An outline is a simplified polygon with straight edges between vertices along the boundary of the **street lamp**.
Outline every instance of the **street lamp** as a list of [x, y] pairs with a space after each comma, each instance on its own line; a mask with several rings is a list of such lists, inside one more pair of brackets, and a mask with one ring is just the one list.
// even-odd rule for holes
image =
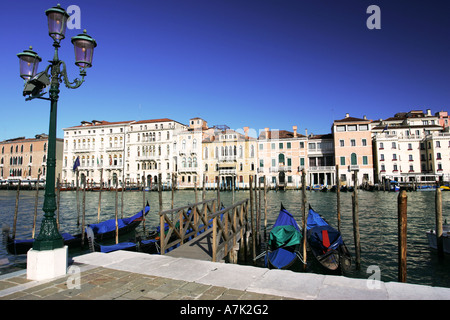
[[[80, 69], [81, 81], [77, 78], [73, 82], [69, 82], [65, 63], [58, 58], [58, 50], [61, 40], [65, 39], [65, 32], [69, 15], [59, 4], [45, 11], [48, 21], [49, 36], [53, 39], [53, 45], [55, 49], [53, 59], [43, 72], [37, 73], [38, 63], [43, 60], [31, 48], [22, 52], [17, 55], [20, 61], [20, 76], [26, 81], [23, 93], [27, 100], [38, 98], [51, 101], [50, 119], [49, 128], [47, 162], [46, 183], [43, 208], [44, 214], [39, 234], [33, 244], [33, 250], [41, 251], [58, 249], [64, 247], [64, 241], [58, 230], [55, 217], [56, 203], [55, 186], [56, 146], [57, 103], [59, 96], [59, 88], [60, 82], [64, 81], [66, 87], [73, 89], [78, 88], [84, 81], [86, 74], [86, 69], [92, 66], [93, 51], [97, 44], [95, 40], [86, 34], [86, 31], [82, 34], [72, 38], [72, 42], [75, 48], [76, 64]], [[49, 94], [49, 98], [44, 97], [42, 91], [50, 84]]]

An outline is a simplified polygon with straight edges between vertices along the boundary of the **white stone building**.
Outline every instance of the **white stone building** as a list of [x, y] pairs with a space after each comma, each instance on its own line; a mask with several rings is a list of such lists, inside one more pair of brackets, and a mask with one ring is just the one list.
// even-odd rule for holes
[[383, 120], [376, 121], [372, 130], [375, 165], [375, 177], [376, 182], [381, 182], [384, 180], [395, 180], [401, 182], [417, 182], [436, 181], [444, 179], [448, 181], [448, 176], [450, 172], [450, 135], [444, 132], [443, 128], [439, 123], [439, 118], [431, 114], [430, 109], [426, 113], [419, 111], [411, 111], [407, 113], [398, 113], [393, 117]]

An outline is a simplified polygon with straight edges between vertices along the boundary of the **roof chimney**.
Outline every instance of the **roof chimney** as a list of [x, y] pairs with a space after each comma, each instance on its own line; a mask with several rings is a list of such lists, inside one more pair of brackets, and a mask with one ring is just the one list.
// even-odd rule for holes
[[365, 114], [363, 117], [364, 120], [367, 120], [367, 118]]
[[348, 118], [349, 117], [349, 113], [346, 113], [345, 118]]
[[428, 116], [432, 116], [431, 111], [431, 109], [427, 109], [426, 112], [427, 112], [426, 115]]
[[243, 128], [245, 133], [245, 138], [248, 138], [248, 135], [249, 127], [245, 127]]
[[265, 139], [269, 139], [269, 134], [270, 128], [266, 127], [265, 128]]
[[297, 136], [297, 126], [293, 126], [294, 136], [295, 139]]
[[305, 136], [308, 136], [308, 132], [306, 127], [305, 130]]

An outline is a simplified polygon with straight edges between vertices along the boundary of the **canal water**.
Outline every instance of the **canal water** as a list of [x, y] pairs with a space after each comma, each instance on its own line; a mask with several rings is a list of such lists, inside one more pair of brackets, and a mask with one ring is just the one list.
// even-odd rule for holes
[[[378, 191], [372, 192], [359, 190], [358, 194], [361, 250], [361, 268], [356, 271], [353, 263], [352, 268], [345, 276], [357, 278], [375, 277], [374, 270], [378, 270], [382, 281], [398, 281], [397, 193]], [[435, 227], [435, 191], [408, 192], [407, 261], [407, 282], [426, 285], [450, 287], [450, 257], [446, 256], [443, 261], [438, 260], [437, 253], [429, 249], [425, 232]], [[301, 225], [301, 191], [290, 190], [288, 191], [269, 191], [267, 195], [268, 209], [268, 231], [277, 218], [281, 202]], [[16, 239], [31, 238], [34, 211], [35, 191], [24, 191], [20, 192], [16, 234]], [[60, 231], [70, 233], [78, 233], [76, 195], [75, 191], [60, 192]], [[336, 193], [307, 191], [307, 202], [333, 226], [337, 227], [336, 206]], [[341, 226], [343, 238], [354, 259], [355, 255], [353, 236], [351, 193], [341, 193]], [[4, 229], [8, 224], [12, 232], [16, 197], [16, 190], [0, 190], [0, 224]], [[16, 256], [7, 253], [5, 245], [2, 241], [0, 248], [0, 274], [26, 267], [26, 255]], [[127, 191], [124, 195], [123, 207], [125, 218], [141, 210], [143, 205], [143, 192]], [[151, 208], [146, 221], [146, 230], [153, 230], [158, 224], [159, 197], [157, 192], [145, 192], [145, 201], [150, 202]], [[86, 192], [85, 199], [86, 224], [97, 222], [98, 192]], [[103, 192], [102, 193], [101, 210], [101, 221], [115, 216], [115, 192]], [[194, 191], [186, 190], [175, 191], [175, 208], [195, 202]], [[443, 209], [444, 219], [450, 219], [450, 192], [443, 192]], [[39, 228], [43, 214], [42, 208], [44, 191], [40, 190], [38, 208], [37, 230]], [[170, 209], [172, 196], [170, 191], [164, 191], [162, 197], [164, 210]], [[231, 205], [233, 194], [229, 192], [221, 192], [221, 200], [225, 206]], [[249, 191], [235, 191], [235, 202], [249, 197]], [[206, 191], [206, 199], [216, 197], [216, 191]], [[121, 192], [118, 196], [119, 217], [121, 213]], [[82, 209], [82, 193], [79, 192], [80, 209]], [[201, 191], [197, 197], [201, 200]], [[137, 231], [142, 231], [142, 224]], [[312, 272], [321, 272], [313, 269]]]

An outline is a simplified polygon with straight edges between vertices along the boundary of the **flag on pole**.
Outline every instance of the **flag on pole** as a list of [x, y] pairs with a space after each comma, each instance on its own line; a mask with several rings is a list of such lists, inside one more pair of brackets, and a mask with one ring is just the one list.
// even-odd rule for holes
[[80, 161], [79, 156], [78, 156], [75, 161], [73, 166], [73, 170], [75, 173], [76, 169], [80, 166]]

